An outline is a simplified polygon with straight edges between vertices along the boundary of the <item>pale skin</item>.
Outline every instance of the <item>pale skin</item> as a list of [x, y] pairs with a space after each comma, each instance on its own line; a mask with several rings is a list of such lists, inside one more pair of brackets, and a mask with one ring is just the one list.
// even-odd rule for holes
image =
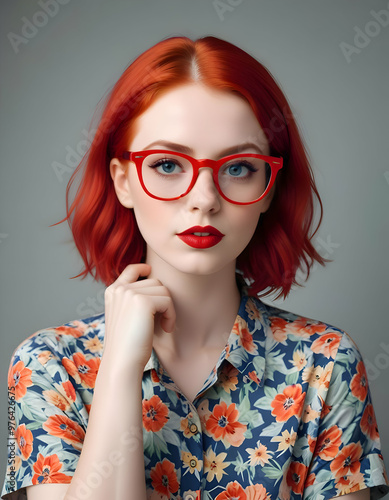
[[[166, 201], [152, 199], [143, 190], [139, 182], [134, 164], [116, 157], [110, 161], [110, 170], [118, 199], [123, 206], [134, 211], [139, 228], [147, 246], [146, 264], [129, 265], [114, 283], [106, 289], [106, 334], [102, 363], [97, 379], [94, 400], [106, 390], [103, 375], [116, 381], [115, 375], [132, 376], [129, 365], [138, 367], [141, 374], [153, 348], [168, 366], [171, 360], [183, 366], [195, 359], [198, 364], [209, 363], [211, 351], [217, 360], [227, 340], [239, 308], [240, 296], [235, 280], [235, 260], [248, 244], [255, 230], [260, 215], [269, 208], [274, 190], [265, 198], [256, 204], [241, 206], [232, 204], [222, 198], [216, 189], [209, 168], [201, 169], [195, 186], [187, 196], [178, 200]], [[196, 158], [217, 159], [226, 155], [225, 151], [233, 146], [237, 146], [236, 152], [269, 154], [269, 147], [265, 136], [248, 104], [238, 96], [208, 88], [198, 83], [179, 87], [165, 94], [154, 102], [137, 120], [135, 133], [127, 150], [136, 151], [155, 148], [175, 150], [160, 141], [167, 141], [189, 148], [188, 154]], [[193, 249], [177, 238], [177, 233], [195, 225], [214, 226], [225, 235], [220, 243], [208, 249]], [[45, 484], [27, 487], [28, 500], [66, 500], [72, 488], [62, 484]], [[96, 455], [92, 435], [87, 443], [88, 433], [99, 427], [98, 416], [93, 414], [93, 404], [80, 462], [83, 454]], [[350, 500], [361, 500], [370, 498], [368, 489], [343, 496]], [[123, 491], [132, 491], [123, 476], [117, 476]], [[133, 497], [117, 493], [109, 495], [111, 499]], [[90, 498], [100, 500], [105, 492], [95, 492]], [[220, 318], [220, 310], [229, 311]], [[241, 146], [249, 141], [252, 145]], [[138, 282], [140, 276], [146, 278]]]

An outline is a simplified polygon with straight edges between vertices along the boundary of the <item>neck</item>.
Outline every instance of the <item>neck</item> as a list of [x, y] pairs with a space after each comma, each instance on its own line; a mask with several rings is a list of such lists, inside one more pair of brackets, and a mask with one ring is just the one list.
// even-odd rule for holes
[[192, 357], [194, 353], [199, 353], [214, 349], [221, 350], [227, 342], [239, 308], [240, 300], [240, 295], [235, 276], [235, 261], [229, 267], [208, 275], [184, 273], [166, 263], [159, 260], [155, 255], [148, 253], [147, 263], [153, 267], [149, 278], [156, 278], [168, 289], [173, 301], [176, 314], [176, 329], [172, 334], [163, 331], [156, 321], [156, 331], [158, 335], [155, 343], [173, 356], [177, 356], [181, 358]]

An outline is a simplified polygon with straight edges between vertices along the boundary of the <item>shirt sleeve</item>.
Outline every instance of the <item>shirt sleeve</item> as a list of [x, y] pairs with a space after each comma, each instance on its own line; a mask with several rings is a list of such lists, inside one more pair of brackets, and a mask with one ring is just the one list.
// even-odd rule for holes
[[389, 492], [388, 480], [381, 452], [381, 445], [365, 367], [359, 350], [351, 338], [344, 331], [335, 360], [327, 393], [324, 399], [316, 436], [310, 436], [313, 453], [308, 475], [305, 486], [303, 499], [322, 500], [344, 495], [370, 487], [371, 499], [380, 499]]
[[1, 497], [10, 500], [19, 500], [26, 499], [26, 486], [48, 483], [70, 483], [77, 464], [86, 430], [88, 414], [84, 396], [81, 395], [65, 368], [58, 347], [62, 345], [60, 338], [55, 336], [55, 332], [44, 334], [34, 335], [21, 344], [12, 357], [8, 375], [8, 451], [5, 478]]

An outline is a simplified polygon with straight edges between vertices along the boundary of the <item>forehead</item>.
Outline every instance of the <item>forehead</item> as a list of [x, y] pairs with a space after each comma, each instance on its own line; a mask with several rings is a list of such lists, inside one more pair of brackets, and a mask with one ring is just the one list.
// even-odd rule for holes
[[130, 147], [133, 151], [145, 149], [149, 143], [159, 140], [165, 140], [189, 146], [200, 156], [208, 156], [228, 147], [246, 142], [254, 142], [263, 150], [268, 151], [268, 145], [266, 137], [259, 124], [248, 102], [243, 98], [231, 92], [214, 89], [198, 83], [179, 86], [169, 90], [157, 99], [134, 123], [134, 132]]

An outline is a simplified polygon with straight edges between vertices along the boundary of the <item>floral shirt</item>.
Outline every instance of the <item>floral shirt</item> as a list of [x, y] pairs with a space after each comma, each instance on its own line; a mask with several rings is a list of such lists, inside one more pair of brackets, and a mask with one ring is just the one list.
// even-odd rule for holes
[[[371, 487], [371, 498], [382, 498], [389, 490], [388, 482], [380, 449], [380, 442], [365, 369], [359, 350], [350, 337], [340, 329], [265, 304], [257, 298], [243, 295], [237, 317], [224, 350], [193, 402], [187, 399], [162, 366], [154, 350], [144, 370], [142, 386], [144, 462], [148, 499], [199, 500], [327, 499]], [[69, 483], [76, 468], [86, 430], [104, 339], [104, 314], [37, 331], [22, 343], [13, 355], [9, 372], [9, 419], [8, 464], [2, 495], [13, 500], [25, 498], [25, 487], [45, 483]]]

